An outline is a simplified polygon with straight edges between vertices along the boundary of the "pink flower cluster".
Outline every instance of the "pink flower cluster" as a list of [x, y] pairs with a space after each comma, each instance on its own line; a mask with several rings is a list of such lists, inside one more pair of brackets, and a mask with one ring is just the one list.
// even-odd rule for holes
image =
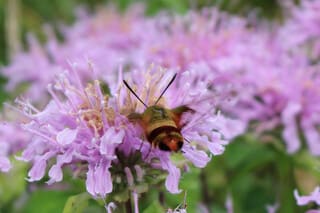
[[[125, 75], [120, 72], [118, 81], [114, 86], [116, 92], [108, 95], [103, 92], [98, 79], [84, 87], [75, 69], [60, 74], [54, 83], [48, 86], [48, 90], [51, 96], [51, 100], [45, 108], [41, 111], [30, 105], [24, 105], [23, 114], [30, 119], [22, 125], [23, 129], [33, 135], [19, 159], [34, 163], [28, 174], [28, 181], [36, 181], [43, 178], [47, 167], [50, 167], [48, 184], [61, 181], [63, 177], [62, 168], [67, 167], [72, 169], [74, 174], [86, 173], [86, 181], [87, 191], [93, 195], [104, 197], [113, 191], [113, 183], [116, 178], [110, 171], [120, 166], [125, 166], [125, 177], [132, 176], [132, 171], [136, 171], [136, 179], [142, 180], [144, 167], [137, 162], [123, 163], [124, 157], [129, 158], [140, 152], [142, 165], [162, 170], [166, 170], [168, 174], [165, 184], [167, 189], [174, 194], [180, 192], [178, 185], [180, 177], [180, 171], [170, 159], [170, 152], [164, 152], [156, 148], [151, 148], [150, 144], [145, 138], [141, 128], [128, 120], [127, 116], [133, 112], [142, 112], [144, 106], [138, 103], [129, 93], [122, 83], [121, 78], [129, 79], [133, 87], [147, 105], [152, 106], [173, 73], [159, 68], [144, 72], [131, 72]], [[172, 87], [164, 96], [158, 104], [170, 109], [182, 105], [187, 105], [197, 111], [184, 117], [185, 124], [180, 131], [187, 140], [182, 147], [182, 152], [185, 158], [190, 161], [196, 166], [201, 168], [205, 166], [211, 158], [206, 152], [216, 155], [223, 153], [228, 137], [234, 133], [229, 130], [225, 125], [233, 125], [233, 121], [215, 112], [214, 101], [204, 82], [195, 80], [196, 72], [185, 72], [178, 76], [177, 80]], [[50, 164], [54, 158], [55, 165]]]

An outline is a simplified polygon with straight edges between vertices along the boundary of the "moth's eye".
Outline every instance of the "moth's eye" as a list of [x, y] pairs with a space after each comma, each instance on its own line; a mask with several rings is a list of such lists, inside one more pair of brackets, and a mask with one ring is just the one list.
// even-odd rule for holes
[[165, 144], [163, 143], [159, 143], [159, 149], [165, 151], [171, 151], [169, 147]]
[[178, 141], [177, 144], [178, 148], [181, 149], [183, 145], [183, 142], [182, 141]]

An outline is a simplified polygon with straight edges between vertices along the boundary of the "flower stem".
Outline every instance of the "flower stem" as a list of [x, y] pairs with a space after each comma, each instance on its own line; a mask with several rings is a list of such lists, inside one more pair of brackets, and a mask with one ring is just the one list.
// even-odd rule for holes
[[204, 170], [201, 170], [200, 174], [200, 178], [201, 190], [203, 197], [202, 196], [203, 202], [208, 208], [210, 205], [210, 197], [208, 189], [207, 180], [207, 178]]
[[280, 153], [278, 157], [280, 158], [276, 161], [278, 162], [279, 176], [281, 188], [280, 189], [280, 203], [279, 212], [294, 212], [294, 209], [296, 205], [296, 202], [293, 195], [293, 191], [295, 187], [295, 183], [293, 171], [293, 163], [291, 157], [292, 156], [287, 156], [286, 154]]
[[5, 16], [6, 38], [8, 46], [8, 55], [10, 59], [18, 52], [21, 50], [21, 43], [19, 37], [19, 30], [20, 10], [20, 0], [8, 0], [7, 3], [7, 7], [5, 11], [6, 12]]
[[132, 213], [133, 211], [131, 201], [131, 199], [128, 199], [125, 204], [126, 213]]

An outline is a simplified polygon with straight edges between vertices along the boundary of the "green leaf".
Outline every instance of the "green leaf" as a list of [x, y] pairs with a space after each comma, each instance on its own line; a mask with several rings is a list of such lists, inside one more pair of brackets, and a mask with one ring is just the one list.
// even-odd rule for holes
[[319, 158], [312, 155], [311, 156], [309, 150], [303, 150], [293, 155], [293, 160], [296, 167], [304, 168], [305, 169], [311, 172], [316, 176], [319, 178], [320, 178], [320, 160]]
[[28, 196], [29, 198], [26, 202], [26, 204], [21, 212], [26, 213], [42, 212], [49, 213], [53, 213], [62, 212], [65, 205], [66, 200], [70, 197], [71, 193], [69, 192], [64, 191], [46, 190], [41, 189], [43, 190], [38, 190], [33, 192]]
[[151, 205], [146, 208], [143, 212], [144, 213], [162, 213], [166, 211], [164, 209], [158, 201], [155, 201], [151, 203]]
[[1, 75], [0, 76], [0, 100], [1, 106], [0, 104], [0, 109], [2, 109], [3, 105], [2, 103], [8, 99], [9, 98], [9, 94], [8, 93], [5, 89], [6, 88], [4, 88], [7, 82], [7, 79]]
[[238, 172], [248, 172], [253, 169], [264, 165], [271, 162], [275, 161], [275, 152], [268, 146], [261, 143], [248, 135], [238, 139], [229, 145], [225, 153], [227, 167], [231, 170], [234, 170]]
[[25, 178], [26, 174], [27, 164], [16, 160], [13, 157], [10, 159], [13, 167], [12, 168], [8, 173], [0, 173], [0, 208], [5, 204], [11, 200], [16, 199], [14, 198], [18, 196], [25, 190], [26, 184]]
[[232, 195], [233, 207], [236, 212], [246, 212], [250, 213], [259, 212], [264, 212], [265, 208], [265, 205], [270, 204], [274, 204], [276, 199], [275, 198], [276, 189], [275, 189], [273, 184], [270, 180], [270, 177], [257, 177], [253, 174], [247, 174], [240, 176], [231, 183], [232, 191]]
[[279, 212], [295, 212], [295, 209], [297, 209], [296, 201], [294, 197], [293, 192], [296, 186], [295, 179], [294, 181], [293, 165], [293, 161], [292, 157], [284, 153], [283, 155], [279, 154], [277, 157], [277, 161], [278, 167], [277, 167], [279, 175], [280, 188], [279, 189], [280, 199], [279, 197], [280, 203]]
[[88, 205], [88, 201], [90, 198], [91, 197], [87, 194], [89, 193], [83, 193], [69, 197], [67, 201], [63, 210], [63, 213], [82, 213], [84, 210]]
[[185, 13], [187, 11], [188, 7], [188, 1], [180, 0], [173, 0], [175, 1], [169, 0], [162, 0], [162, 1], [165, 6], [166, 7], [171, 9], [176, 12], [181, 13]]

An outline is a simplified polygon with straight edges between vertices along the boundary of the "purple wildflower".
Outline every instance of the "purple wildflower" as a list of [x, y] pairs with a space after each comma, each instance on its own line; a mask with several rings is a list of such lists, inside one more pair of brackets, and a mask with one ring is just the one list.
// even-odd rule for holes
[[[316, 86], [319, 82], [318, 65], [310, 65], [307, 56], [302, 57], [301, 54], [293, 54], [288, 47], [284, 45], [278, 40], [271, 37], [272, 36], [259, 31], [258, 36], [251, 35], [252, 40], [258, 43], [254, 45], [247, 43], [240, 49], [245, 48], [248, 53], [237, 52], [241, 56], [241, 60], [247, 63], [241, 63], [234, 57], [229, 58], [229, 65], [236, 70], [226, 81], [236, 89], [236, 103], [232, 106], [223, 105], [223, 109], [233, 114], [249, 124], [254, 121], [255, 126], [251, 125], [258, 134], [279, 128], [283, 128], [282, 136], [287, 147], [287, 152], [292, 153], [298, 151], [301, 145], [301, 140], [300, 135], [304, 135], [311, 154], [315, 155], [319, 155], [320, 151], [320, 147], [318, 142], [319, 132], [317, 128], [320, 122], [318, 117], [319, 111], [318, 105], [320, 94]], [[276, 36], [278, 32], [274, 32]], [[263, 55], [259, 54], [263, 52]]]
[[287, 19], [285, 23], [280, 30], [280, 38], [284, 43], [290, 50], [304, 55], [310, 57], [311, 60], [315, 60], [319, 58], [320, 54], [320, 42], [319, 38], [320, 34], [319, 26], [320, 22], [320, 17], [319, 13], [320, 5], [319, 1], [305, 0], [306, 1], [301, 1], [299, 6], [297, 6], [292, 3], [287, 6], [290, 15]]
[[7, 88], [11, 92], [23, 83], [28, 83], [29, 87], [25, 94], [33, 101], [43, 100], [46, 95], [46, 85], [53, 81], [54, 76], [61, 72], [61, 71], [70, 67], [69, 62], [72, 61], [73, 66], [77, 66], [77, 71], [81, 80], [85, 82], [92, 79], [91, 74], [87, 69], [87, 60], [91, 60], [95, 62], [95, 71], [105, 82], [113, 82], [115, 75], [111, 74], [117, 70], [120, 63], [129, 63], [131, 55], [134, 55], [133, 51], [136, 49], [142, 39], [139, 39], [142, 34], [136, 27], [143, 29], [144, 21], [140, 7], [131, 8], [125, 15], [120, 14], [115, 8], [110, 7], [98, 11], [96, 15], [81, 15], [74, 26], [62, 27], [60, 31], [64, 35], [65, 39], [64, 43], [59, 43], [52, 29], [48, 26], [44, 29], [48, 37], [48, 41], [43, 48], [34, 37], [30, 36], [28, 43], [29, 50], [16, 55], [8, 66], [2, 68], [1, 73], [9, 79]]
[[29, 84], [28, 90], [26, 94], [30, 99], [37, 100], [44, 99], [47, 85], [53, 78], [56, 74], [62, 71], [62, 69], [59, 65], [54, 63], [51, 61], [45, 48], [41, 46], [37, 40], [34, 36], [30, 35], [28, 38], [29, 50], [18, 54], [14, 57], [12, 62], [8, 66], [1, 69], [3, 75], [5, 75], [9, 80], [5, 88], [9, 91], [12, 91], [17, 88], [20, 84], [25, 83]]
[[113, 160], [117, 158], [115, 152], [116, 147], [122, 142], [125, 135], [124, 131], [119, 127], [123, 119], [120, 118], [116, 119], [114, 110], [109, 105], [108, 96], [104, 96], [97, 81], [85, 87], [80, 83], [79, 78], [75, 78], [65, 73], [60, 75], [54, 85], [49, 85], [48, 92], [52, 95], [52, 99], [43, 111], [31, 108], [25, 110], [25, 114], [29, 117], [30, 121], [22, 126], [26, 131], [31, 133], [34, 137], [22, 154], [21, 160], [33, 162], [33, 166], [28, 174], [28, 181], [36, 181], [41, 179], [44, 175], [50, 159], [55, 158], [57, 162], [50, 169], [48, 173], [50, 178], [48, 181], [49, 184], [63, 180], [62, 168], [66, 165], [70, 165], [82, 162], [87, 164], [87, 171], [81, 171], [82, 168], [73, 168], [79, 172], [87, 172], [87, 179], [86, 181], [87, 191], [96, 196], [104, 196], [112, 191], [112, 185], [111, 176], [109, 169]]
[[[191, 11], [183, 16], [171, 16], [165, 12], [152, 19], [148, 20], [150, 29], [144, 39], [145, 41], [136, 55], [136, 62], [141, 61], [142, 65], [150, 63], [156, 63], [167, 68], [174, 68], [183, 71], [189, 68], [190, 65], [204, 62], [211, 63], [230, 54], [233, 50], [233, 44], [240, 41], [246, 33], [245, 20], [235, 16], [233, 17], [218, 11], [215, 7], [198, 12]], [[210, 76], [213, 73], [206, 73]]]
[[[30, 82], [28, 98], [38, 101], [45, 93], [46, 85], [52, 81], [54, 75], [65, 69], [69, 69], [69, 61], [76, 65], [80, 78], [85, 82], [92, 79], [91, 73], [87, 71], [87, 60], [94, 61], [97, 77], [108, 83], [114, 82], [116, 77], [112, 73], [116, 71], [120, 63], [142, 69], [151, 63], [155, 63], [168, 68], [176, 68], [178, 72], [183, 72], [188, 69], [196, 69], [200, 78], [207, 79], [221, 86], [225, 84], [216, 80], [226, 75], [221, 68], [226, 66], [226, 59], [239, 53], [235, 48], [246, 47], [242, 44], [252, 33], [246, 29], [246, 20], [237, 17], [233, 17], [214, 8], [206, 9], [199, 13], [191, 12], [184, 16], [170, 16], [164, 13], [153, 18], [144, 17], [142, 9], [136, 6], [131, 8], [124, 14], [120, 14], [113, 8], [101, 9], [94, 15], [81, 15], [76, 23], [72, 26], [65, 26], [61, 31], [65, 38], [64, 43], [59, 43], [48, 26], [46, 30], [49, 40], [45, 47], [41, 47], [34, 38], [29, 44], [30, 51], [17, 56], [9, 66], [5, 67], [2, 71], [9, 79], [8, 89], [14, 89], [23, 82]], [[34, 72], [34, 64], [38, 61], [42, 63], [37, 65], [42, 72]]]
[[[159, 104], [169, 109], [183, 105], [187, 105], [196, 111], [196, 113], [185, 117], [187, 124], [183, 126], [181, 131], [183, 135], [189, 142], [185, 142], [182, 148], [183, 155], [197, 167], [204, 167], [211, 158], [204, 151], [209, 150], [213, 155], [217, 155], [223, 153], [224, 147], [228, 142], [223, 135], [229, 135], [223, 124], [230, 122], [221, 115], [215, 114], [214, 100], [211, 98], [212, 94], [207, 88], [207, 84], [200, 81], [194, 81], [196, 75], [197, 77], [197, 72], [189, 72], [187, 71], [181, 74], [171, 87], [164, 95]], [[149, 106], [153, 105], [163, 89], [174, 74], [171, 72], [166, 72], [161, 69], [156, 71], [151, 68], [147, 73], [137, 72], [130, 75], [132, 80], [131, 84], [142, 100]], [[147, 157], [146, 161], [151, 161], [154, 157], [160, 160], [159, 167], [169, 172], [166, 182], [167, 189], [171, 192], [179, 192], [178, 185], [180, 174], [180, 170], [175, 167], [170, 160], [170, 153], [164, 153], [157, 149], [150, 149], [150, 144], [146, 141], [141, 148], [143, 156]], [[121, 90], [119, 98], [121, 107], [126, 113], [131, 112], [142, 112], [145, 108], [134, 97], [129, 98], [125, 87], [125, 90]], [[142, 133], [135, 130], [135, 136], [141, 139], [145, 136]], [[220, 119], [225, 122], [216, 122]]]
[[[189, 139], [193, 138], [197, 140], [198, 145], [210, 150], [213, 155], [221, 154], [219, 147], [223, 149], [223, 146], [228, 142], [223, 139], [231, 133], [227, 130], [235, 130], [225, 127], [229, 124], [233, 122], [233, 120], [227, 119], [222, 115], [215, 112], [216, 110], [212, 93], [207, 87], [207, 83], [203, 81], [195, 81], [197, 75], [197, 71], [187, 71], [179, 75], [179, 77], [165, 94], [159, 103], [170, 109], [182, 105], [187, 105], [198, 112], [186, 118], [187, 124], [182, 128], [182, 132], [185, 137]], [[153, 104], [162, 90], [173, 75], [173, 72], [167, 72], [161, 69], [154, 72], [154, 70], [150, 70], [146, 73], [138, 72], [130, 76], [133, 80], [133, 85], [136, 85], [138, 94], [141, 94], [142, 99], [149, 106]], [[143, 109], [142, 105], [138, 104], [136, 100], [133, 100], [130, 106], [132, 105], [134, 111], [141, 112]], [[186, 149], [190, 148], [187, 144]]]
[[[131, 171], [136, 171], [137, 181], [143, 179], [144, 164], [156, 169], [166, 170], [168, 174], [165, 183], [167, 189], [172, 193], [180, 192], [178, 185], [180, 177], [180, 171], [170, 159], [170, 153], [151, 148], [139, 127], [128, 121], [127, 116], [130, 112], [141, 112], [143, 108], [119, 82], [117, 92], [110, 96], [102, 92], [98, 80], [84, 87], [81, 82], [78, 75], [66, 72], [59, 75], [54, 85], [49, 85], [48, 90], [52, 97], [52, 99], [42, 112], [32, 107], [25, 109], [25, 115], [31, 120], [21, 126], [33, 135], [32, 140], [22, 154], [21, 160], [34, 162], [28, 174], [28, 181], [36, 181], [42, 179], [45, 174], [46, 168], [50, 167], [48, 174], [50, 179], [46, 183], [60, 182], [63, 178], [62, 168], [68, 166], [77, 173], [86, 172], [86, 183], [87, 191], [95, 196], [104, 197], [113, 191], [115, 178], [111, 171], [123, 164], [123, 160], [141, 151], [141, 164], [128, 165], [122, 170], [124, 180], [135, 193], [133, 184], [138, 184], [133, 179]], [[193, 77], [194, 73], [184, 72], [177, 80], [173, 86], [160, 101], [161, 105], [172, 108], [183, 104], [187, 104], [198, 112], [184, 118], [189, 122], [182, 129], [182, 133], [191, 143], [185, 142], [182, 149], [184, 157], [198, 167], [204, 167], [209, 161], [211, 157], [206, 153], [207, 150], [214, 155], [223, 153], [224, 147], [228, 141], [224, 138], [225, 124], [228, 120], [222, 123], [222, 127], [217, 123], [217, 119], [224, 121], [224, 116], [215, 114], [214, 100], [210, 99], [210, 93], [207, 89], [207, 85], [200, 81], [195, 81]], [[173, 72], [167, 72], [161, 70], [156, 72], [150, 71], [146, 73], [140, 72], [132, 72], [125, 76], [126, 79], [132, 79], [132, 84], [136, 91], [147, 104], [153, 104]], [[78, 163], [81, 163], [87, 167], [77, 167]], [[55, 159], [55, 164], [51, 165], [51, 159]], [[115, 85], [109, 86], [116, 89]]]

